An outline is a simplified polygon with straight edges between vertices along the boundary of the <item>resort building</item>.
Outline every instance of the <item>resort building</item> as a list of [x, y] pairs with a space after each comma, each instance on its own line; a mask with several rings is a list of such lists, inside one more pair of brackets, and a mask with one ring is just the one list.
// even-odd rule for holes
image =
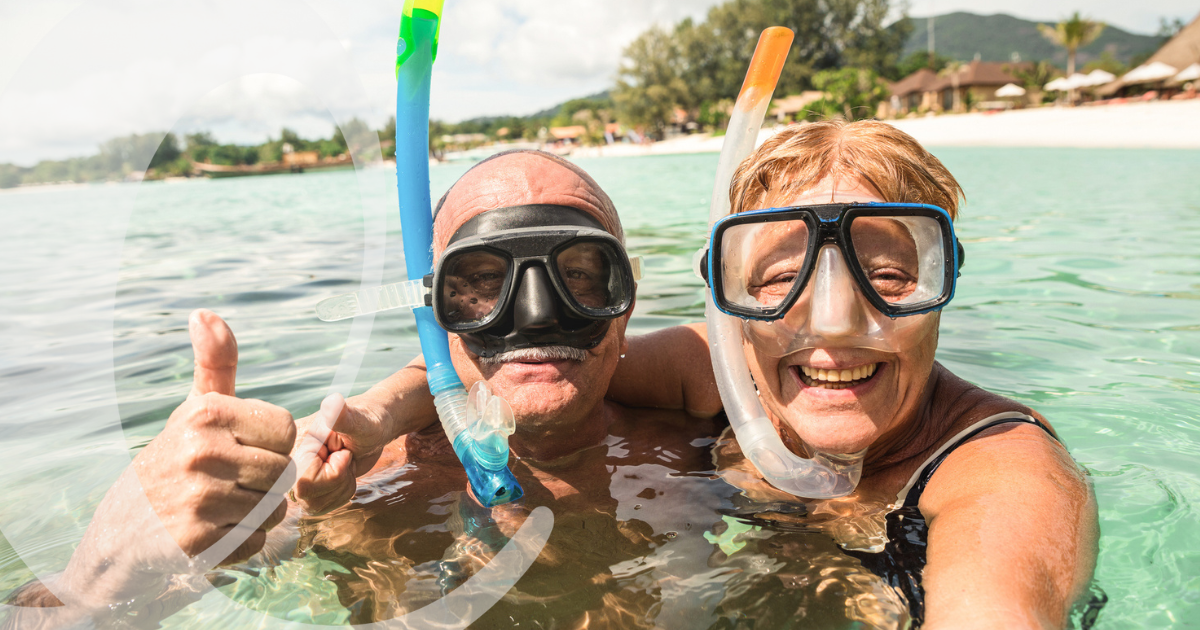
[[880, 108], [887, 107], [888, 111], [881, 111], [882, 117], [891, 117], [935, 111], [936, 93], [934, 86], [940, 82], [936, 72], [928, 68], [921, 68], [890, 86], [891, 94], [890, 101]]
[[963, 112], [975, 109], [992, 109], [1007, 108], [1012, 102], [997, 99], [996, 90], [1009, 83], [1020, 84], [1020, 80], [1014, 75], [1015, 71], [1032, 67], [1030, 62], [989, 62], [976, 60], [969, 63], [945, 69], [936, 73], [928, 68], [923, 68], [907, 76], [890, 86], [892, 96], [881, 108], [880, 117], [891, 117], [930, 112]]
[[[818, 90], [808, 90], [798, 94], [786, 96], [772, 101], [768, 115], [776, 118], [777, 122], [781, 123], [797, 119], [797, 115], [805, 112], [809, 104], [821, 99], [825, 96], [823, 92]], [[802, 120], [805, 116], [799, 116]]]
[[1103, 97], [1186, 98], [1195, 98], [1197, 89], [1200, 85], [1200, 14], [1190, 22], [1144, 63], [1111, 83], [1098, 89], [1097, 94]]

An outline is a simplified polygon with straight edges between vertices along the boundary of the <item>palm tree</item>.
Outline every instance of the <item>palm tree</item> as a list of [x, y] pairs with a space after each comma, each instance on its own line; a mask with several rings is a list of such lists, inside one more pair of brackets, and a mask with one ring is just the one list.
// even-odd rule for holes
[[[1068, 53], [1068, 62], [1067, 77], [1075, 73], [1077, 48], [1086, 46], [1096, 40], [1106, 27], [1105, 22], [1093, 21], [1083, 17], [1077, 10], [1071, 17], [1058, 23], [1055, 27], [1044, 23], [1038, 25], [1039, 31], [1049, 40], [1065, 48]], [[1068, 98], [1072, 103], [1074, 94], [1072, 90]]]

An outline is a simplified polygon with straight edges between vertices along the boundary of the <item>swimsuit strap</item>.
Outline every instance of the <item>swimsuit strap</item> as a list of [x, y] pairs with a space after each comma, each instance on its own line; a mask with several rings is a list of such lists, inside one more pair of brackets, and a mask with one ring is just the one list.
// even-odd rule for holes
[[993, 427], [1005, 424], [1018, 423], [1032, 424], [1042, 429], [1055, 441], [1059, 441], [1049, 428], [1036, 419], [1023, 413], [1010, 411], [992, 415], [971, 425], [947, 441], [930, 456], [898, 494], [896, 504], [908, 507], [916, 506], [926, 486], [940, 465], [951, 452], [978, 434]]

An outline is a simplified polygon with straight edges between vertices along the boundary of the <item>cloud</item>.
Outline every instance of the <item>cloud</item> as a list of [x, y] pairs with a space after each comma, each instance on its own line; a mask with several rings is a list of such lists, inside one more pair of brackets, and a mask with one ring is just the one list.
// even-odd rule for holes
[[28, 54], [0, 96], [0, 159], [23, 162], [93, 153], [97, 144], [114, 136], [184, 126], [214, 126], [225, 130], [219, 138], [226, 141], [256, 142], [285, 124], [313, 136], [328, 136], [334, 119], [386, 111], [388, 99], [368, 92], [353, 57], [343, 44], [338, 32], [305, 5], [283, 0], [260, 0], [250, 7], [228, 0], [205, 3], [152, 3], [131, 1], [85, 4], [65, 17]]
[[[152, 2], [148, 0], [0, 0], [0, 161], [24, 163], [93, 153], [99, 143], [119, 135], [169, 129], [177, 124], [189, 129], [212, 128], [223, 142], [256, 142], [286, 125], [312, 137], [330, 134], [332, 117], [358, 116], [379, 127], [395, 108], [394, 54], [401, 0], [211, 0], [207, 2]], [[483, 115], [525, 114], [610, 87], [624, 47], [652, 24], [671, 25], [686, 17], [701, 18], [718, 0], [447, 0], [431, 99], [431, 115], [450, 122]], [[1143, 32], [1155, 30], [1159, 15], [1193, 17], [1195, 0], [1157, 0], [1133, 4], [1115, 0], [1093, 0], [1085, 10], [1095, 18]], [[1000, 12], [1054, 20], [1077, 7], [1066, 0], [913, 0], [914, 15], [962, 10]]]

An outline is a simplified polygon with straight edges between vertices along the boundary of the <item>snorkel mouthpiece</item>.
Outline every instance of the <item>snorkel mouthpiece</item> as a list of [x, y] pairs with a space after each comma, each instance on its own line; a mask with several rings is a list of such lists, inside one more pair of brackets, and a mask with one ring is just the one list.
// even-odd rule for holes
[[[409, 279], [421, 279], [432, 272], [432, 207], [429, 186], [428, 126], [430, 78], [441, 20], [442, 0], [406, 0], [397, 51], [396, 168], [406, 269]], [[503, 430], [512, 426], [512, 414], [505, 403], [489, 394], [485, 384], [473, 417], [468, 396], [451, 362], [447, 334], [438, 324], [431, 307], [422, 305], [413, 310], [426, 366], [428, 383], [444, 430], [465, 469], [474, 495], [487, 508], [522, 497], [522, 489], [507, 467], [508, 453], [507, 434]], [[477, 424], [501, 429], [474, 430]]]
[[457, 456], [463, 464], [473, 493], [478, 501], [485, 507], [492, 507], [520, 498], [524, 492], [507, 467], [509, 456], [508, 436], [515, 432], [515, 423], [511, 409], [503, 399], [492, 394], [485, 382], [479, 380], [467, 395], [460, 384], [435, 396], [435, 404], [447, 435]]

